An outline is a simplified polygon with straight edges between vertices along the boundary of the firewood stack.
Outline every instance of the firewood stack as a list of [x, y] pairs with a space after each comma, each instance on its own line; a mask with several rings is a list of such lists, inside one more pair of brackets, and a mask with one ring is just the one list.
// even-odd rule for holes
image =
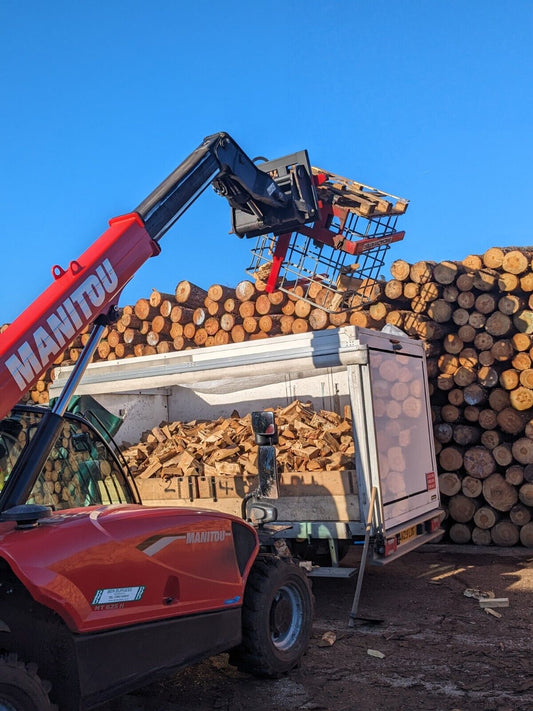
[[[97, 359], [125, 358], [242, 341], [348, 325], [379, 329], [388, 323], [425, 342], [437, 459], [450, 539], [457, 542], [533, 545], [533, 363], [533, 248], [490, 248], [482, 255], [471, 255], [460, 261], [408, 263], [400, 258], [391, 265], [392, 279], [371, 284], [372, 301], [349, 311], [329, 313], [303, 299], [303, 289], [296, 283], [290, 293], [277, 291], [267, 295], [264, 280], [241, 281], [234, 289], [216, 284], [205, 290], [187, 281], [180, 282], [172, 295], [154, 290], [149, 299], [139, 299], [134, 306], [125, 307], [121, 319], [107, 332], [98, 349]], [[50, 371], [29, 395], [34, 402], [46, 402]], [[76, 360], [86, 333], [63, 354], [63, 364]]]
[[[154, 476], [159, 476], [164, 478], [190, 476], [257, 476], [257, 451], [249, 413], [242, 418], [235, 411], [231, 418], [219, 418], [214, 421], [199, 421], [164, 423], [142, 434], [140, 443], [128, 446], [123, 453], [135, 477], [141, 480]], [[279, 472], [326, 471], [354, 469], [354, 450], [350, 409], [346, 406], [343, 417], [333, 412], [322, 410], [315, 412], [311, 404], [295, 400], [288, 407], [274, 409], [279, 436], [277, 448], [277, 462]]]

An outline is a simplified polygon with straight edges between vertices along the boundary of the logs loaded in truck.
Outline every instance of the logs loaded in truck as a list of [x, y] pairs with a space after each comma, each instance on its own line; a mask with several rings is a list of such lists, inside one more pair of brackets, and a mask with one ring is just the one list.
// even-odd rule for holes
[[[342, 308], [365, 279], [369, 280], [388, 246], [404, 236], [395, 227], [396, 216], [405, 210], [406, 202], [311, 167], [305, 150], [264, 164], [252, 161], [226, 133], [211, 135], [133, 212], [111, 220], [108, 230], [66, 268], [52, 267], [53, 283], [0, 336], [0, 687], [0, 706], [18, 711], [67, 711], [91, 708], [174, 669], [225, 650], [241, 670], [272, 678], [291, 670], [304, 654], [311, 631], [313, 606], [308, 574], [298, 562], [298, 550], [279, 556], [278, 534], [295, 526], [295, 515], [279, 511], [277, 524], [274, 490], [283, 493], [272, 458], [276, 428], [269, 415], [256, 415], [261, 481], [237, 510], [217, 510], [217, 506], [175, 506], [175, 500], [145, 503], [121, 453], [96, 422], [68, 410], [105, 329], [117, 316], [118, 301], [123, 288], [147, 259], [159, 253], [161, 238], [209, 184], [231, 204], [233, 232], [240, 237], [259, 237], [254, 268], [266, 270], [269, 289], [283, 285], [283, 278], [294, 268], [306, 284], [323, 283], [330, 292], [323, 308]], [[405, 532], [406, 508], [410, 511], [408, 539], [428, 539], [437, 513], [438, 498], [422, 391], [423, 416], [416, 431], [422, 461], [425, 475], [403, 499], [417, 503], [387, 502], [373, 487], [370, 501], [366, 478], [377, 465], [375, 446], [358, 448], [358, 512], [368, 514], [384, 555], [404, 543], [393, 517], [398, 514]], [[20, 404], [24, 395], [88, 324], [94, 324], [84, 349], [50, 408]], [[367, 402], [375, 359], [367, 354], [375, 346], [349, 334], [354, 353], [322, 354], [297, 343], [300, 355], [320, 368], [349, 364], [348, 387], [352, 394], [363, 388]], [[407, 339], [376, 336], [379, 360], [414, 348]], [[343, 541], [353, 542], [364, 530], [348, 512]], [[235, 370], [250, 362], [246, 354], [228, 352], [220, 355]], [[371, 230], [360, 231], [356, 217], [368, 210], [377, 214]], [[377, 437], [367, 414], [356, 414], [369, 441]], [[194, 359], [166, 372], [195, 374], [200, 369]], [[113, 373], [118, 384], [130, 374], [125, 362]], [[297, 531], [298, 540], [312, 532], [313, 520]], [[388, 531], [382, 514], [388, 504], [393, 514]], [[423, 377], [423, 357], [415, 353], [417, 376]], [[346, 266], [356, 254], [361, 264]], [[320, 269], [324, 263], [329, 271], [327, 280]]]

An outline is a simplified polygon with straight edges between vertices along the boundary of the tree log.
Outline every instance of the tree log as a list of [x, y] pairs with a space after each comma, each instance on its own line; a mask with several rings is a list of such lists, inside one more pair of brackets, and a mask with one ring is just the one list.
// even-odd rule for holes
[[433, 269], [433, 279], [440, 284], [445, 285], [453, 283], [460, 272], [460, 269], [457, 263], [450, 261], [444, 261], [435, 265]]
[[510, 392], [510, 401], [511, 405], [515, 410], [524, 411], [531, 409], [533, 406], [533, 390], [528, 387], [519, 386]]
[[515, 440], [512, 444], [512, 453], [517, 462], [524, 465], [531, 464], [533, 463], [533, 440], [525, 437]]
[[472, 542], [476, 545], [480, 545], [487, 546], [491, 544], [492, 540], [490, 533], [490, 530], [486, 530], [475, 526], [472, 530], [471, 536], [472, 538]]
[[492, 455], [491, 451], [482, 446], [476, 446], [467, 450], [464, 455], [463, 462], [465, 471], [472, 476], [481, 479], [485, 479], [495, 472], [496, 464]]
[[509, 510], [509, 515], [511, 522], [518, 526], [523, 526], [531, 521], [531, 509], [523, 504], [517, 503]]
[[498, 269], [503, 265], [504, 252], [500, 248], [494, 247], [488, 249], [482, 256], [482, 260], [485, 267], [492, 269]]
[[511, 485], [515, 486], [519, 486], [524, 480], [524, 468], [520, 465], [513, 464], [505, 470], [505, 478]]
[[150, 306], [154, 308], [159, 309], [163, 301], [167, 300], [174, 301], [174, 295], [167, 293], [158, 291], [157, 289], [153, 289], [149, 299]]
[[483, 495], [486, 502], [495, 510], [505, 512], [509, 511], [518, 501], [518, 494], [516, 488], [507, 482], [502, 475], [498, 473], [494, 473], [488, 477], [483, 482]]
[[510, 547], [516, 545], [520, 539], [519, 530], [517, 526], [510, 521], [506, 520], [502, 520], [495, 524], [491, 529], [491, 536], [495, 545], [502, 547]]
[[461, 491], [461, 481], [458, 475], [454, 472], [445, 472], [440, 474], [438, 478], [439, 482], [439, 487], [440, 493], [446, 496], [453, 496]]
[[391, 264], [390, 268], [390, 272], [394, 280], [402, 282], [409, 280], [411, 266], [409, 263], [401, 259], [397, 259]]
[[509, 407], [505, 407], [498, 412], [497, 417], [497, 423], [501, 430], [509, 434], [517, 435], [524, 431], [525, 423], [525, 419], [521, 412]]
[[177, 285], [175, 291], [175, 298], [178, 304], [185, 304], [190, 308], [203, 307], [205, 299], [208, 295], [206, 290], [186, 280], [182, 280]]
[[517, 275], [521, 274], [526, 271], [529, 265], [529, 259], [522, 251], [516, 250], [511, 250], [504, 255], [502, 265], [502, 271]]
[[439, 455], [439, 461], [440, 465], [443, 470], [455, 472], [460, 470], [463, 464], [463, 456], [460, 450], [457, 447], [452, 446], [443, 448]]
[[455, 523], [450, 526], [449, 533], [450, 538], [454, 543], [459, 544], [464, 544], [468, 543], [471, 539], [471, 533], [472, 527], [464, 523]]
[[172, 323], [178, 323], [183, 324], [192, 321], [192, 317], [195, 309], [190, 308], [180, 305], [175, 305], [172, 309], [170, 315], [170, 319]]
[[520, 540], [523, 546], [533, 548], [533, 522], [529, 522], [521, 527], [520, 532]]
[[235, 288], [235, 295], [239, 301], [251, 301], [256, 297], [257, 293], [254, 284], [248, 280], [241, 280]]
[[474, 514], [474, 522], [476, 526], [484, 530], [492, 528], [500, 518], [500, 513], [490, 507], [490, 506], [486, 505], [478, 508]]
[[533, 507], [533, 483], [527, 482], [521, 485], [518, 491], [518, 495], [521, 502], [525, 505], [529, 507]]
[[208, 298], [215, 302], [222, 302], [229, 298], [233, 297], [235, 292], [232, 288], [218, 284], [214, 284], [208, 287], [207, 294]]
[[385, 295], [389, 300], [393, 301], [401, 298], [403, 294], [403, 285], [401, 281], [396, 279], [390, 279], [385, 285]]
[[473, 499], [468, 497], [463, 494], [458, 493], [451, 497], [448, 502], [448, 509], [450, 517], [455, 521], [459, 523], [466, 523], [472, 520], [475, 512], [478, 507], [476, 503]]

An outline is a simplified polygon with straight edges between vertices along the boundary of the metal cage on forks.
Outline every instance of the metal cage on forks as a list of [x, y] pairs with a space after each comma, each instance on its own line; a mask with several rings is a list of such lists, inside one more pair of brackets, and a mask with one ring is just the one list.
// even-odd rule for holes
[[298, 231], [287, 234], [260, 236], [252, 251], [252, 261], [246, 272], [251, 276], [266, 282], [266, 291], [280, 290], [304, 300], [330, 313], [360, 308], [376, 299], [380, 292], [380, 272], [391, 244], [404, 238], [404, 233], [396, 229], [397, 218], [407, 210], [408, 201], [313, 167], [320, 215], [313, 225], [302, 225]]

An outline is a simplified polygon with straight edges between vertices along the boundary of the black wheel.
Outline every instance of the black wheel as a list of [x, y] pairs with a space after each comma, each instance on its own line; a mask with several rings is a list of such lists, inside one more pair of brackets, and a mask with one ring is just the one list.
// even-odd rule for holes
[[51, 684], [40, 679], [37, 673], [36, 665], [23, 663], [13, 654], [0, 657], [0, 711], [56, 711], [56, 707], [50, 703], [48, 693]]
[[307, 648], [311, 633], [313, 617], [313, 598], [309, 581], [303, 570], [293, 563], [273, 556], [261, 556], [255, 563], [248, 578], [243, 605], [243, 639], [241, 645], [232, 652], [230, 661], [241, 670], [259, 676], [275, 678], [289, 671], [297, 665]]

